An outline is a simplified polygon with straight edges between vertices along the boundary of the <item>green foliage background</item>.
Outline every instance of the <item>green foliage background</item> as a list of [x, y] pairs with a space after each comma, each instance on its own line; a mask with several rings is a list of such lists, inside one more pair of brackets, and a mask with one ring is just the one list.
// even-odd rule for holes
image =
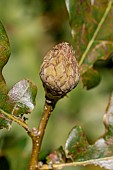
[[[67, 41], [71, 43], [71, 32], [68, 19], [68, 13], [67, 13], [64, 0], [50, 1], [52, 0], [14, 0], [10, 1], [6, 0], [0, 0], [0, 18], [7, 32], [10, 42], [12, 53], [8, 63], [5, 67], [3, 73], [9, 89], [17, 82], [23, 78], [27, 78], [31, 80], [37, 84], [38, 88], [37, 100], [36, 106], [32, 114], [28, 116], [29, 118], [29, 123], [31, 127], [38, 125], [43, 109], [44, 101], [44, 93], [43, 89], [42, 84], [39, 77], [39, 71], [42, 60], [44, 56], [48, 51], [53, 46], [58, 43], [63, 41]], [[61, 145], [64, 145], [69, 132], [76, 123], [80, 123], [83, 127], [90, 142], [93, 143], [104, 131], [104, 127], [102, 122], [102, 118], [106, 108], [107, 102], [113, 86], [113, 68], [107, 67], [103, 69], [101, 66], [100, 70], [102, 77], [101, 83], [95, 88], [89, 91], [84, 90], [80, 83], [77, 88], [70, 92], [68, 96], [59, 101], [53, 114], [51, 117], [47, 127], [46, 133], [43, 140], [42, 151], [40, 155], [40, 159], [44, 159], [46, 154], [52, 151]], [[28, 165], [29, 158], [31, 150], [31, 142], [24, 129], [20, 127], [14, 123], [10, 131], [4, 130], [0, 131], [0, 158], [6, 157], [11, 170], [26, 170]], [[102, 169], [102, 168], [91, 166], [85, 167], [77, 167], [63, 168], [66, 170], [87, 170], [91, 169], [98, 170]]]

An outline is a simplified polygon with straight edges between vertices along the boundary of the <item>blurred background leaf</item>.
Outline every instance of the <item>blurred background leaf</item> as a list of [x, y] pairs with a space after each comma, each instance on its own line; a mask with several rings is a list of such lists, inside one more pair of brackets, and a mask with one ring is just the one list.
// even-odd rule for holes
[[[29, 120], [28, 122], [32, 128], [32, 126], [37, 126], [39, 122], [43, 109], [44, 101], [44, 93], [43, 89], [42, 84], [39, 78], [39, 71], [42, 60], [45, 54], [56, 44], [63, 41], [67, 41], [71, 43], [72, 39], [71, 34], [71, 30], [69, 24], [68, 12], [67, 12], [64, 0], [59, 0], [55, 1], [47, 0], [34, 1], [28, 0], [12, 0], [11, 2], [7, 0], [0, 0], [0, 18], [7, 32], [10, 41], [11, 47], [11, 56], [9, 61], [3, 71], [3, 74], [7, 83], [9, 89], [18, 81], [25, 78], [29, 79], [35, 83], [38, 87], [38, 91], [35, 110], [33, 110], [33, 114], [29, 115]], [[113, 73], [113, 66], [108, 64], [104, 63], [99, 63], [95, 67], [99, 68], [102, 79], [99, 85], [88, 92], [79, 85], [76, 89], [70, 92], [68, 96], [59, 101], [49, 121], [43, 143], [41, 152], [40, 157], [44, 160], [47, 154], [50, 153], [60, 146], [64, 144], [67, 138], [69, 132], [75, 124], [80, 122], [91, 144], [93, 142], [104, 132], [104, 127], [102, 122], [102, 118], [106, 107], [109, 96], [113, 88], [113, 81], [112, 77]], [[14, 149], [7, 148], [7, 154], [6, 152], [3, 154], [8, 161], [10, 165], [10, 170], [17, 170], [15, 169], [23, 170], [27, 169], [29, 157], [31, 152], [31, 140], [27, 136], [25, 130], [19, 126], [15, 122], [12, 128], [9, 133], [5, 130], [0, 131], [0, 143], [2, 143], [1, 138], [10, 134], [21, 140], [21, 139], [26, 137], [26, 143], [25, 147], [22, 152], [20, 151], [18, 155], [18, 159], [16, 162], [15, 155], [15, 150], [19, 148], [18, 144]], [[85, 167], [72, 167], [64, 168], [64, 170], [101, 170], [103, 169], [98, 167], [92, 166]], [[21, 161], [24, 156], [23, 162]], [[107, 67], [103, 67], [104, 64]], [[1, 148], [0, 151], [1, 154]]]

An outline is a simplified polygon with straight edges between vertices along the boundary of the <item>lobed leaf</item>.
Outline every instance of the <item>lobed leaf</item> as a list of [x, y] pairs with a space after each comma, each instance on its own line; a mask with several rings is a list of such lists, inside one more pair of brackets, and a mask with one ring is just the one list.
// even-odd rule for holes
[[17, 116], [22, 114], [22, 115], [24, 114], [31, 113], [34, 108], [36, 95], [37, 91], [37, 88], [33, 83], [26, 79], [25, 79], [23, 80], [22, 80], [15, 84], [9, 92], [8, 94], [10, 102], [13, 103], [14, 107], [13, 108], [12, 114]]
[[[79, 0], [75, 2], [75, 0], [66, 0], [66, 5], [69, 15], [71, 30], [73, 38], [73, 44], [75, 51], [75, 55], [78, 61], [80, 66], [81, 78], [84, 85], [84, 86], [88, 87], [88, 82], [84, 81], [83, 74], [92, 68], [93, 71], [93, 66], [97, 60], [107, 60], [113, 51], [113, 30], [112, 32], [113, 24], [113, 19], [112, 21], [113, 15], [113, 0], [96, 0], [92, 2], [92, 1], [87, 0], [83, 1], [84, 0]], [[96, 83], [92, 81], [92, 85], [93, 84], [90, 88], [94, 87], [95, 86], [100, 82]], [[90, 74], [88, 79], [93, 76], [91, 75]], [[89, 89], [89, 88], [90, 87], [86, 88]]]
[[[89, 144], [85, 135], [81, 127], [82, 126], [75, 126], [71, 131], [69, 135], [65, 145], [65, 149], [66, 157], [70, 159], [72, 161], [81, 162], [90, 160], [89, 163], [87, 161], [87, 164], [90, 164], [98, 165], [107, 169], [112, 170], [113, 168], [113, 94], [112, 94], [109, 101], [104, 118], [104, 122], [106, 130], [104, 136], [99, 139], [92, 145]], [[101, 158], [109, 158], [105, 160]]]

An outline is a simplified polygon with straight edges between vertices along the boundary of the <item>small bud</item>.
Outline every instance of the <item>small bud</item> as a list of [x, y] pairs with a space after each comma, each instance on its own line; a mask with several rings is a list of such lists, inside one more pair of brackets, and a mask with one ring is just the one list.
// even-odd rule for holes
[[46, 98], [50, 100], [57, 100], [63, 97], [77, 85], [79, 80], [79, 71], [77, 62], [75, 58], [73, 49], [68, 43], [64, 42], [63, 43], [56, 45], [53, 49], [49, 51], [45, 57], [40, 70], [40, 76], [43, 83], [44, 88], [46, 93]]

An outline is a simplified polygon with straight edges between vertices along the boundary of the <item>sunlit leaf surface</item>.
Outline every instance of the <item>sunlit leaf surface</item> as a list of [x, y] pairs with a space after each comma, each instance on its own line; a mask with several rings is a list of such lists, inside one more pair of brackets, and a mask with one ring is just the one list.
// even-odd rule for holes
[[14, 85], [11, 90], [10, 90], [8, 94], [10, 101], [11, 102], [15, 105], [14, 106], [13, 111], [12, 111], [14, 115], [19, 116], [17, 115], [24, 114], [31, 113], [31, 112], [34, 108], [35, 103], [35, 99], [37, 91], [37, 89], [35, 85], [31, 82], [29, 80], [23, 79], [25, 80], [22, 80]]

